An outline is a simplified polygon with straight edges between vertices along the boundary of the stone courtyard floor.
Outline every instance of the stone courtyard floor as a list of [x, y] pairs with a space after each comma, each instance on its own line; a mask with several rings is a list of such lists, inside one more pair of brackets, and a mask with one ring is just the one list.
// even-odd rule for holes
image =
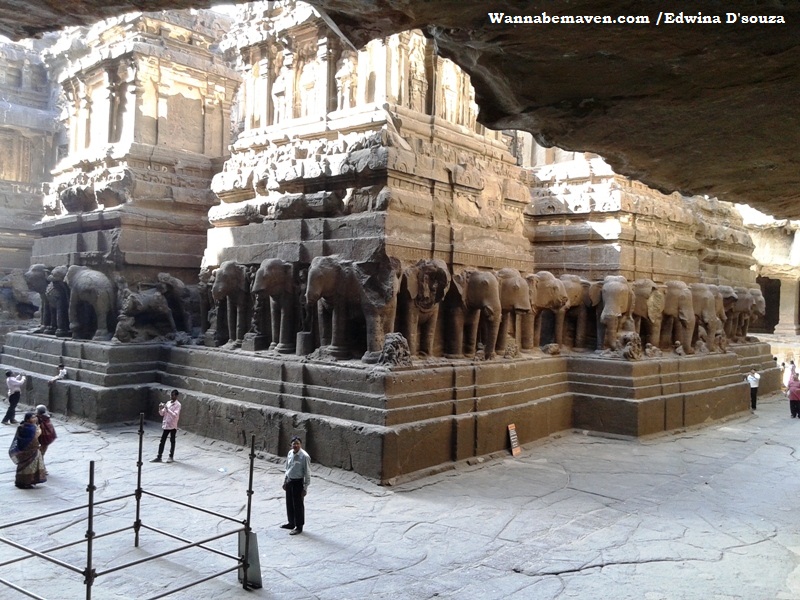
[[[599, 438], [572, 431], [525, 448], [519, 458], [496, 458], [394, 487], [379, 487], [352, 473], [315, 466], [307, 501], [307, 523], [302, 535], [290, 537], [279, 525], [285, 522], [281, 467], [274, 456], [256, 459], [252, 521], [258, 539], [263, 589], [244, 591], [232, 572], [169, 597], [196, 600], [254, 598], [294, 599], [425, 598], [645, 599], [763, 600], [800, 598], [800, 419], [789, 419], [788, 402], [779, 395], [761, 400], [758, 412], [697, 429], [636, 441]], [[136, 487], [137, 423], [98, 431], [76, 421], [60, 421], [54, 416], [59, 437], [48, 453], [49, 481], [32, 491], [14, 488], [14, 465], [6, 458], [0, 471], [0, 525], [87, 504], [88, 462], [95, 460], [96, 501], [133, 493]], [[143, 489], [241, 519], [245, 516], [249, 450], [179, 432], [175, 464], [143, 464]], [[91, 594], [95, 599], [136, 599], [150, 597], [236, 564], [231, 560], [202, 550], [188, 550], [97, 578]], [[34, 558], [0, 567], [0, 576], [51, 600], [86, 598], [81, 576]], [[142, 504], [143, 523], [196, 541], [236, 527], [234, 523], [145, 495]], [[40, 549], [83, 539], [88, 525], [85, 509], [2, 530], [0, 536]], [[145, 530], [136, 549], [131, 530], [95, 540], [94, 566], [97, 571], [165, 551], [181, 543]], [[93, 529], [97, 535], [133, 524], [135, 503], [133, 497], [97, 506]], [[52, 553], [82, 568], [85, 564], [85, 544]], [[160, 430], [157, 423], [146, 424], [145, 461], [154, 455]], [[235, 535], [209, 545], [236, 555]], [[15, 428], [1, 427], [0, 444], [9, 445]], [[22, 594], [0, 585], [0, 598], [25, 598]], [[2, 543], [0, 563], [20, 554]]]

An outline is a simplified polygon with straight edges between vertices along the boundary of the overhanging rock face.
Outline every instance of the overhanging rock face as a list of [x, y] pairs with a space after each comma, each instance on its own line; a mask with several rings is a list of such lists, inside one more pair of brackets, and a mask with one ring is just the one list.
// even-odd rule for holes
[[[782, 218], [796, 215], [798, 172], [787, 158], [795, 156], [794, 135], [786, 135], [787, 121], [796, 125], [789, 99], [798, 82], [796, 42], [800, 15], [789, 3], [771, 3], [769, 12], [752, 2], [737, 2], [724, 6], [717, 2], [692, 2], [690, 13], [659, 18], [659, 7], [647, 4], [631, 15], [631, 3], [584, 0], [566, 4], [526, 3], [524, 13], [517, 2], [380, 2], [368, 4], [347, 0], [311, 1], [325, 10], [356, 43], [399, 29], [419, 26], [435, 38], [440, 51], [470, 74], [481, 110], [480, 121], [494, 128], [515, 128], [533, 131], [541, 143], [577, 150], [591, 150], [606, 158], [616, 171], [664, 191], [678, 190], [718, 196], [725, 200], [750, 203]], [[551, 23], [508, 23], [506, 17], [537, 18], [596, 16], [611, 17], [647, 17], [651, 23], [571, 25]], [[786, 23], [743, 24], [742, 16], [760, 13], [782, 18]], [[719, 17], [721, 24], [693, 24], [676, 22], [699, 16]]]
[[[780, 218], [798, 218], [800, 172], [796, 168], [798, 126], [793, 98], [800, 85], [797, 44], [800, 9], [796, 3], [740, 1], [722, 4], [714, 0], [692, 2], [690, 12], [658, 13], [669, 9], [645, 4], [633, 14], [631, 2], [580, 0], [557, 6], [543, 2], [526, 3], [523, 14], [518, 2], [467, 0], [416, 1], [400, 0], [315, 0], [311, 3], [323, 11], [355, 45], [417, 26], [435, 38], [441, 54], [454, 60], [471, 75], [481, 109], [481, 120], [492, 127], [529, 129], [544, 144], [595, 152], [607, 158], [617, 172], [641, 180], [660, 191], [715, 195], [727, 201], [748, 203]], [[19, 38], [128, 11], [208, 7], [210, 2], [155, 0], [144, 5], [118, 1], [49, 3], [7, 1], [0, 10], [0, 33]], [[636, 23], [561, 24], [552, 19], [564, 17], [638, 18]], [[525, 18], [544, 21], [549, 16], [550, 23], [525, 23]], [[757, 23], [743, 22], [754, 15]]]

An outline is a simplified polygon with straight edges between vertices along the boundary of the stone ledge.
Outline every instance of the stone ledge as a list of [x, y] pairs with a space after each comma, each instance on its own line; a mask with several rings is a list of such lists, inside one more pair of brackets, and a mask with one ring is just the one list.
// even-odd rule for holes
[[[730, 353], [628, 361], [584, 353], [553, 357], [537, 355], [492, 362], [428, 360], [418, 366], [393, 369], [365, 365], [357, 361], [324, 362], [298, 357], [194, 347], [78, 342], [16, 332], [9, 335], [1, 357], [3, 366], [31, 374], [25, 399], [46, 402], [52, 411], [85, 418], [101, 425], [129, 420], [142, 412], [157, 421], [157, 405], [171, 388], [181, 389], [184, 405], [180, 427], [205, 436], [244, 445], [253, 434], [259, 449], [282, 456], [292, 435], [301, 435], [317, 463], [349, 470], [386, 484], [473, 458], [508, 449], [507, 424], [515, 423], [520, 443], [525, 444], [571, 428], [628, 437], [638, 437], [713, 421], [748, 410], [750, 393], [742, 375], [753, 365], [762, 372], [762, 394], [780, 389], [779, 374], [765, 343], [739, 344]], [[59, 360], [64, 360], [71, 378], [51, 386], [46, 383]]]

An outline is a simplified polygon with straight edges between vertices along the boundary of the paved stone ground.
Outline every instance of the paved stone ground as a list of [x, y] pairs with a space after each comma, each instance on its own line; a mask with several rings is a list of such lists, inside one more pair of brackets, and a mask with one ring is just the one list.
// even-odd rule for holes
[[[697, 429], [634, 442], [569, 433], [525, 448], [521, 457], [494, 459], [391, 488], [378, 487], [353, 474], [317, 466], [307, 500], [307, 524], [303, 535], [291, 537], [278, 526], [285, 521], [280, 464], [266, 456], [256, 461], [252, 521], [258, 537], [263, 589], [246, 592], [233, 572], [170, 597], [195, 600], [254, 598], [286, 599], [427, 598], [645, 599], [763, 600], [800, 598], [800, 481], [797, 449], [800, 444], [800, 420], [789, 419], [788, 402], [778, 395], [762, 400], [757, 413]], [[6, 459], [0, 473], [3, 524], [86, 504], [89, 461], [96, 461], [96, 500], [132, 494], [136, 486], [137, 424], [98, 431], [74, 421], [55, 421], [60, 436], [47, 455], [50, 480], [34, 491], [14, 488], [14, 466]], [[143, 488], [242, 519], [245, 515], [248, 450], [180, 432], [176, 464], [144, 464]], [[97, 578], [92, 599], [138, 599], [156, 596], [169, 588], [234, 565], [233, 560], [192, 549]], [[0, 566], [0, 576], [51, 600], [86, 598], [81, 576], [35, 558]], [[144, 523], [197, 541], [237, 526], [222, 519], [147, 496], [141, 502]], [[1, 536], [41, 549], [83, 538], [87, 528], [85, 509], [0, 531]], [[94, 566], [98, 571], [159, 553], [180, 543], [155, 533], [143, 531], [139, 548], [134, 548], [132, 531], [96, 539]], [[136, 501], [129, 498], [97, 506], [94, 529], [97, 534], [132, 525]], [[84, 545], [54, 552], [54, 556], [84, 568]], [[154, 456], [159, 428], [148, 422], [145, 434], [146, 460]], [[235, 535], [209, 545], [236, 554]], [[0, 546], [0, 563], [20, 553], [4, 544]], [[13, 427], [0, 427], [0, 444], [10, 444]], [[0, 586], [0, 598], [24, 598], [22, 594]]]

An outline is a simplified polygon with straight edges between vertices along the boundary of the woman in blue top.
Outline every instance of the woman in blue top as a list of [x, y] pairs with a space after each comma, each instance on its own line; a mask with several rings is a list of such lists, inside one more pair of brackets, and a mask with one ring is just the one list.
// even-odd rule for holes
[[9, 452], [10, 459], [17, 465], [15, 485], [19, 488], [26, 489], [33, 488], [35, 484], [46, 482], [46, 477], [44, 465], [40, 450], [39, 437], [40, 431], [36, 415], [32, 412], [26, 412], [23, 421], [18, 427]]

